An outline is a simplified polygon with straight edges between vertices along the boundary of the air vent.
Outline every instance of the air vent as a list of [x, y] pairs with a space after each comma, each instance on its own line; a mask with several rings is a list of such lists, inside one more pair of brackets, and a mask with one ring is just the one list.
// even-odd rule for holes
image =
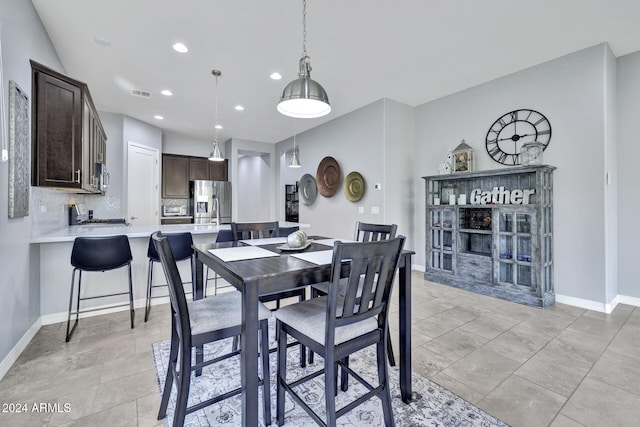
[[135, 96], [145, 98], [150, 98], [151, 96], [151, 92], [142, 90], [135, 89], [131, 89], [131, 91], [130, 92], [132, 96]]

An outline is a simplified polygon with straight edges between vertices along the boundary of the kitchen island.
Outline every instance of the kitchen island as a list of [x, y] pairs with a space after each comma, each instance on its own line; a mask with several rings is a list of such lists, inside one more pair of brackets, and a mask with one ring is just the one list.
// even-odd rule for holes
[[[194, 243], [210, 243], [216, 240], [218, 231], [231, 229], [229, 223], [218, 226], [205, 224], [141, 225], [98, 225], [90, 224], [72, 226], [44, 234], [33, 236], [31, 240], [32, 248], [32, 266], [37, 266], [40, 288], [40, 312], [42, 324], [50, 324], [66, 321], [72, 272], [73, 268], [70, 263], [71, 250], [76, 237], [94, 237], [120, 235], [128, 235], [133, 256], [132, 267], [134, 302], [136, 309], [144, 308], [148, 265], [147, 252], [150, 234], [158, 230], [167, 233], [190, 232], [193, 236]], [[123, 268], [102, 273], [83, 273], [82, 295], [87, 296], [123, 291], [127, 289], [127, 269]], [[97, 308], [123, 301], [123, 296], [86, 301], [81, 308]], [[190, 262], [183, 261], [178, 263], [183, 280], [190, 281]], [[154, 283], [166, 283], [160, 264], [154, 264]], [[280, 227], [299, 226], [304, 229], [310, 225], [280, 221]], [[116, 308], [87, 313], [86, 316], [102, 314], [127, 308]], [[140, 325], [144, 318], [142, 310], [137, 310], [136, 325]], [[168, 298], [153, 299], [153, 305], [168, 302]], [[191, 285], [185, 285], [185, 290], [190, 291]]]

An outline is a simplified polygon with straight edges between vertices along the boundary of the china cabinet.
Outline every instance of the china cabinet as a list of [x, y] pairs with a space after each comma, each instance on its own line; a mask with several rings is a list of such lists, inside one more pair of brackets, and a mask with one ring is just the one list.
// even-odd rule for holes
[[553, 171], [555, 167], [543, 165], [536, 165], [497, 170], [425, 177], [426, 193], [426, 260], [425, 279], [537, 307], [547, 307], [555, 302], [553, 283]]

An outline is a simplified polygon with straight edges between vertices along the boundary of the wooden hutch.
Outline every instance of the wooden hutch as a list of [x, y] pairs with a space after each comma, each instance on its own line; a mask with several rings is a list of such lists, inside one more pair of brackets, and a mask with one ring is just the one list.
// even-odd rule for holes
[[426, 185], [426, 262], [425, 279], [536, 307], [548, 307], [555, 302], [553, 279], [553, 172], [556, 168], [552, 166], [538, 165], [508, 168], [495, 170], [423, 177]]

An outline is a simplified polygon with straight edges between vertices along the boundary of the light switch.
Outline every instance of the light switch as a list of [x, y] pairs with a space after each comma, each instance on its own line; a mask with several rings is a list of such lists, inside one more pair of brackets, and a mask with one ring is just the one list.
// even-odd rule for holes
[[363, 206], [359, 206], [358, 209], [358, 213], [360, 214], [364, 214], [365, 210]]
[[376, 214], [376, 215], [380, 213], [379, 211], [379, 207], [375, 206], [372, 206], [371, 209], [371, 214]]

